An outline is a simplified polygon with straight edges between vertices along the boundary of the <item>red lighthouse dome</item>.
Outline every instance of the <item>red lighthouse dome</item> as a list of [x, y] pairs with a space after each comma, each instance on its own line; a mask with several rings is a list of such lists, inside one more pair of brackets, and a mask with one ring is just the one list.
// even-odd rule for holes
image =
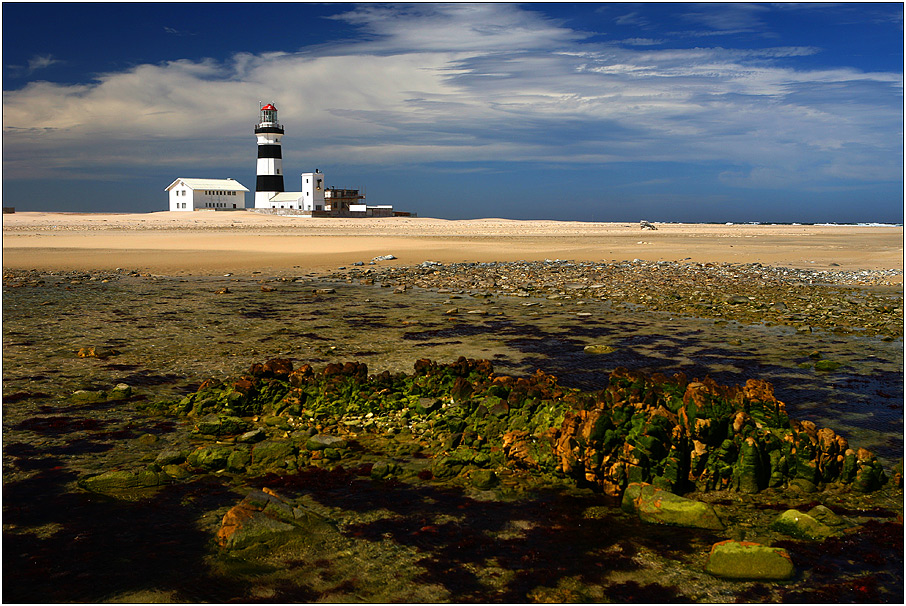
[[262, 109], [260, 110], [272, 110], [276, 111], [276, 108], [271, 104], [269, 103], [260, 108]]

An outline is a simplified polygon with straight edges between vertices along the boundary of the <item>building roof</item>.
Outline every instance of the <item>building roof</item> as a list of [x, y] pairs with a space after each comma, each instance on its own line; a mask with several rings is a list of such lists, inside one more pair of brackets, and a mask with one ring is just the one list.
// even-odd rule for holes
[[267, 104], [262, 107], [261, 106], [261, 110], [275, 110], [276, 112], [276, 108], [271, 104]]
[[248, 192], [249, 190], [237, 181], [230, 179], [209, 179], [187, 178], [178, 178], [165, 189], [167, 192], [180, 183], [184, 184], [192, 190], [212, 190], [243, 191]]
[[301, 192], [280, 192], [269, 198], [269, 202], [295, 202], [303, 197], [304, 194]]

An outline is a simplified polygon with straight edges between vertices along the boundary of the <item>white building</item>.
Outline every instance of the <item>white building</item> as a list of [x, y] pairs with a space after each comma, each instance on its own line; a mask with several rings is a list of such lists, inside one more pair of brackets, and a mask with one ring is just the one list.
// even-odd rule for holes
[[212, 179], [178, 178], [165, 189], [169, 194], [169, 211], [222, 210], [246, 209], [245, 195], [249, 190], [233, 179]]

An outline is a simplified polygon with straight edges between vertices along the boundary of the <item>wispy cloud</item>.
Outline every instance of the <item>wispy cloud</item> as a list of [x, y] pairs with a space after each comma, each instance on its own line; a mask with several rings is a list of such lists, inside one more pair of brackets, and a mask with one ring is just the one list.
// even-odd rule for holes
[[62, 63], [62, 61], [54, 58], [49, 54], [44, 55], [36, 55], [30, 58], [25, 66], [19, 65], [8, 65], [7, 68], [13, 77], [30, 77], [36, 72], [47, 68], [56, 64]]
[[163, 27], [165, 33], [176, 36], [189, 36], [196, 35], [196, 33], [185, 30], [181, 30], [168, 26]]
[[764, 23], [762, 16], [770, 10], [769, 6], [762, 4], [732, 3], [700, 5], [700, 8], [683, 13], [681, 17], [695, 24], [704, 26], [717, 32], [726, 33], [733, 33], [757, 31], [764, 29]]
[[[812, 46], [745, 49], [716, 47], [674, 48], [653, 39], [607, 44], [588, 42], [587, 34], [568, 29], [560, 22], [509, 4], [424, 4], [400, 6], [361, 5], [334, 17], [355, 25], [363, 34], [355, 40], [319, 46], [315, 50], [263, 54], [239, 53], [225, 61], [175, 61], [107, 73], [88, 85], [65, 85], [37, 82], [4, 94], [5, 178], [36, 176], [39, 171], [26, 158], [45, 157], [40, 171], [68, 170], [110, 162], [115, 166], [223, 167], [225, 162], [248, 163], [251, 125], [259, 98], [275, 99], [287, 130], [286, 163], [308, 158], [347, 164], [458, 162], [471, 171], [476, 161], [593, 164], [620, 162], [695, 162], [739, 166], [722, 174], [722, 183], [743, 187], [758, 183], [807, 183], [830, 179], [895, 179], [902, 171], [902, 74], [864, 71], [844, 66], [832, 69], [793, 68], [785, 59], [818, 53]], [[758, 25], [763, 9], [742, 4], [705, 24], [720, 31]], [[690, 11], [690, 21], [704, 23], [703, 11]], [[875, 170], [844, 170], [849, 162]], [[631, 13], [620, 18], [629, 21], [643, 19]]]

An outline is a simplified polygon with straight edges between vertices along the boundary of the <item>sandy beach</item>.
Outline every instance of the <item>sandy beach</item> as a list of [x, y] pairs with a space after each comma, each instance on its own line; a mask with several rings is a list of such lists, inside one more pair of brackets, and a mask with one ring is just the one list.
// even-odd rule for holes
[[903, 269], [903, 227], [886, 226], [731, 225], [657, 224], [657, 230], [644, 230], [636, 223], [603, 223], [490, 219], [453, 221], [429, 218], [320, 219], [265, 215], [249, 212], [218, 212], [123, 214], [22, 212], [3, 215], [3, 267], [10, 269], [111, 269], [120, 267], [155, 273], [204, 275], [230, 271], [323, 271], [389, 254], [397, 258], [391, 264], [410, 265], [430, 260], [444, 263], [560, 259], [581, 261], [628, 260], [751, 263], [814, 269], [872, 270]]

